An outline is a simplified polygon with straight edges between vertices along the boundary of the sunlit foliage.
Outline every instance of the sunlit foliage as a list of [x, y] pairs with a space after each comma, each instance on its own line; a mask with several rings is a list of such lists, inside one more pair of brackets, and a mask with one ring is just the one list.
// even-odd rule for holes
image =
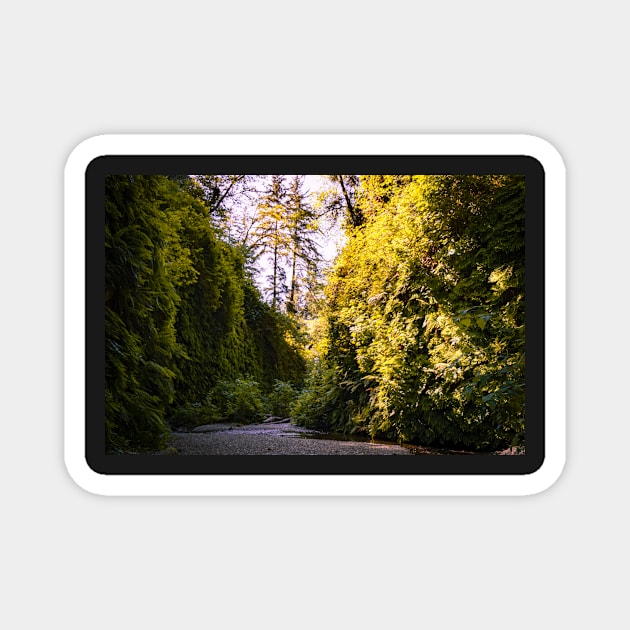
[[[306, 426], [408, 442], [486, 450], [523, 445], [525, 425], [525, 180], [517, 176], [330, 175], [322, 179], [326, 187], [311, 198], [303, 192], [303, 176], [253, 176], [207, 175], [172, 177], [108, 176], [106, 190], [106, 436], [108, 449], [160, 448], [172, 426], [189, 426], [222, 420], [252, 422], [268, 414], [292, 417]], [[345, 231], [345, 244], [325, 280], [316, 236], [321, 222], [336, 223]]]
[[359, 431], [396, 440], [489, 449], [508, 444], [522, 444], [524, 429], [524, 179], [517, 177], [465, 176], [363, 176], [355, 198], [365, 220], [359, 227], [348, 226], [348, 241], [337, 261], [326, 288], [326, 337], [315, 378], [304, 395], [317, 410], [311, 415], [303, 402], [298, 410], [304, 423], [351, 432]]

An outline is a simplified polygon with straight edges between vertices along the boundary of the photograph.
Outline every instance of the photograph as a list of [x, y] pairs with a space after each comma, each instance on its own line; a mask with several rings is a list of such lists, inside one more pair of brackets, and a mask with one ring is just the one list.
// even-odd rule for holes
[[105, 232], [104, 279], [104, 423], [91, 439], [109, 460], [184, 458], [191, 456], [282, 456], [315, 457], [373, 455], [464, 461], [491, 456], [525, 457], [532, 442], [525, 401], [542, 393], [529, 375], [526, 389], [526, 330], [542, 333], [536, 307], [526, 314], [526, 209], [542, 221], [544, 210], [530, 178], [512, 171], [412, 174], [409, 161], [402, 174], [314, 174], [160, 174], [139, 169], [135, 175], [101, 167], [102, 194]]

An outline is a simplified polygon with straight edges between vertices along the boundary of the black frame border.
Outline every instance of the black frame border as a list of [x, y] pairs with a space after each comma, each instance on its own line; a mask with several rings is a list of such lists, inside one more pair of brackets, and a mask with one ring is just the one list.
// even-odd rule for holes
[[[88, 466], [98, 474], [115, 475], [402, 475], [521, 475], [533, 473], [543, 465], [545, 454], [545, 170], [537, 159], [524, 155], [108, 155], [95, 158], [87, 166], [85, 174], [86, 354], [85, 455]], [[219, 174], [325, 174], [347, 172], [367, 174], [518, 174], [526, 176], [526, 409], [527, 417], [525, 454], [517, 456], [480, 455], [433, 455], [405, 457], [385, 456], [217, 456], [113, 455], [105, 453], [104, 390], [104, 305], [103, 290], [105, 273], [104, 228], [104, 184], [106, 174], [149, 174], [176, 175], [208, 172]]]

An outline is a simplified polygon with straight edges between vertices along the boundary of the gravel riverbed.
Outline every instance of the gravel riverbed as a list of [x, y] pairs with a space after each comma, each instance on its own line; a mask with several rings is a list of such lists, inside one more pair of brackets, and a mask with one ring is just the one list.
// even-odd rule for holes
[[413, 455], [409, 449], [393, 444], [330, 438], [318, 432], [286, 423], [265, 423], [241, 426], [223, 423], [200, 426], [190, 431], [173, 433], [166, 453], [175, 453], [183, 455]]

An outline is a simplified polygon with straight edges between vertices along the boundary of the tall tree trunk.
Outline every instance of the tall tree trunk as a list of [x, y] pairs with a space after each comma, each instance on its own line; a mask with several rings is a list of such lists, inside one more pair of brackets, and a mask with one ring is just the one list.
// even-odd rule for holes
[[356, 211], [353, 203], [347, 190], [343, 180], [343, 175], [338, 175], [337, 179], [340, 185], [344, 197], [346, 202], [348, 212], [352, 223], [354, 227], [359, 227], [363, 222], [363, 217], [361, 212]]
[[296, 297], [297, 281], [296, 271], [297, 255], [297, 247], [296, 243], [297, 235], [297, 230], [294, 236], [294, 244], [292, 265], [291, 286], [289, 299], [287, 305], [287, 311], [292, 313], [296, 313], [297, 309], [295, 302]]
[[275, 311], [277, 300], [277, 264], [278, 244], [277, 221], [275, 223], [274, 252], [273, 267], [273, 286], [272, 303], [272, 307]]

